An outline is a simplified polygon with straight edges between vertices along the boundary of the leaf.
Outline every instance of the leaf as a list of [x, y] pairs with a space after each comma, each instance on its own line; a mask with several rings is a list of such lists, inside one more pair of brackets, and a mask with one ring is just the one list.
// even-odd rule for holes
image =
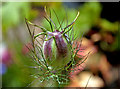
[[26, 18], [29, 17], [30, 4], [29, 6], [30, 3], [26, 2], [7, 2], [3, 4], [2, 9], [2, 20], [3, 24], [2, 22], [3, 31], [6, 31], [6, 29], [12, 27], [13, 26], [17, 26], [20, 22], [24, 20], [25, 16]]
[[[90, 2], [83, 4], [83, 6], [79, 7], [78, 10], [71, 8], [73, 9], [67, 8], [62, 7], [62, 5], [59, 5], [59, 7], [52, 6], [54, 7], [54, 11], [56, 12], [58, 19], [59, 17], [60, 22], [60, 24], [65, 16], [65, 19], [62, 25], [63, 28], [67, 26], [67, 21], [68, 19], [68, 24], [70, 24], [75, 18], [78, 11], [80, 12], [80, 15], [76, 21], [73, 27], [74, 29], [74, 33], [75, 37], [81, 37], [83, 33], [85, 33], [89, 30], [90, 30], [91, 27], [96, 24], [97, 21], [100, 17], [101, 10], [101, 6], [99, 2]], [[58, 29], [59, 25], [60, 26], [56, 17], [53, 11], [51, 10], [52, 17], [51, 18], [56, 25]], [[50, 31], [50, 27], [48, 22], [43, 19], [42, 24], [43, 24], [43, 28], [44, 27]], [[50, 8], [52, 8], [51, 6]], [[71, 31], [70, 32], [71, 34]]]

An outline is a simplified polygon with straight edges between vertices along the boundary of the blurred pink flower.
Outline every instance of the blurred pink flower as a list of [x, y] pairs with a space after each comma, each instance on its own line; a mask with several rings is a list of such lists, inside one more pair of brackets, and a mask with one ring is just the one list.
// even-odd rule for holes
[[1, 43], [0, 46], [0, 62], [5, 63], [3, 64], [9, 65], [11, 61], [11, 56], [10, 52], [7, 47], [5, 43]]

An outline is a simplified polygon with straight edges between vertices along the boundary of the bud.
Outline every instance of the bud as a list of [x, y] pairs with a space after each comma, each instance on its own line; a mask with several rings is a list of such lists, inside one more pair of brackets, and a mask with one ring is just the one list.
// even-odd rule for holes
[[64, 33], [57, 30], [53, 31], [55, 32], [48, 32], [48, 34], [46, 38], [46, 41], [44, 41], [43, 48], [43, 52], [49, 66], [51, 66], [51, 67], [56, 69], [57, 68], [61, 68], [65, 66], [70, 60], [71, 55], [70, 54], [70, 48], [67, 41], [68, 41], [66, 37], [68, 36], [65, 36], [61, 33]]

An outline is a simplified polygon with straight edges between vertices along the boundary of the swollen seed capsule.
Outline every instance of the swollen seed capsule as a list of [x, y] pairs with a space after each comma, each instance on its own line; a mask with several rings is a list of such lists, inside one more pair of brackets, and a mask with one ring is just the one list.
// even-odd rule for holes
[[57, 68], [61, 68], [65, 66], [70, 60], [71, 55], [70, 54], [70, 48], [66, 39], [65, 36], [63, 36], [62, 32], [60, 32], [57, 30], [53, 31], [55, 32], [48, 32], [48, 34], [46, 38], [46, 42], [45, 40], [43, 46], [44, 55], [46, 59], [49, 66], [51, 66], [51, 67], [56, 69]]

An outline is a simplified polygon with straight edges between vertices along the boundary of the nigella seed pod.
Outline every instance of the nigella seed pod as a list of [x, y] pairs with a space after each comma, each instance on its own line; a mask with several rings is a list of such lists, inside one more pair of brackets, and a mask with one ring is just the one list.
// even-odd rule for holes
[[54, 68], [60, 68], [65, 66], [70, 60], [70, 49], [67, 41], [65, 37], [67, 37], [62, 34], [64, 32], [61, 32], [57, 30], [53, 31], [55, 32], [48, 32], [48, 34], [46, 38], [46, 42], [45, 40], [43, 46], [43, 51], [45, 58], [47, 61], [48, 65]]
[[[73, 26], [75, 22], [79, 15], [79, 11], [78, 13], [74, 20], [69, 25], [67, 20], [66, 20], [68, 25], [64, 27], [62, 27], [64, 22], [64, 18], [62, 22], [60, 21], [59, 20], [55, 12], [54, 10], [54, 12], [58, 21], [58, 22], [60, 26], [58, 27], [57, 28], [56, 23], [53, 22], [51, 18], [51, 10], [48, 11], [50, 11], [50, 15], [46, 14], [45, 18], [48, 22], [50, 26], [51, 27], [47, 29], [41, 26], [35, 25], [37, 24], [32, 23], [26, 19], [25, 20], [28, 30], [29, 31], [32, 43], [32, 49], [30, 49], [32, 55], [30, 55], [33, 59], [36, 64], [38, 65], [33, 68], [38, 68], [42, 71], [39, 71], [39, 74], [41, 74], [36, 76], [38, 77], [41, 84], [39, 85], [46, 84], [48, 80], [48, 82], [52, 82], [54, 84], [47, 84], [47, 88], [49, 86], [59, 85], [60, 87], [64, 85], [66, 82], [68, 85], [69, 80], [67, 79], [67, 75], [75, 70], [72, 69], [76, 68], [76, 64], [78, 67], [79, 63], [77, 63], [75, 59], [78, 49], [74, 54], [74, 50], [78, 47], [72, 47], [73, 41], [77, 38], [74, 38], [74, 33]], [[30, 28], [28, 24], [28, 23], [31, 24], [31, 25], [41, 29], [43, 31], [35, 35], [35, 29], [31, 32]], [[45, 36], [45, 40], [44, 38], [43, 40], [40, 36], [43, 35]], [[40, 38], [43, 42], [44, 41], [42, 45], [39, 39]], [[45, 11], [46, 13], [46, 9], [45, 7]], [[26, 46], [28, 49], [30, 48]], [[36, 39], [38, 36], [39, 38]], [[45, 25], [47, 25], [46, 23]], [[29, 85], [31, 85], [30, 83]], [[70, 35], [67, 35], [68, 34]], [[44, 48], [41, 48], [42, 47]]]
[[[56, 26], [56, 25], [48, 15], [46, 15], [50, 18], [49, 19], [45, 17], [45, 18], [49, 23], [51, 28], [51, 32], [49, 31], [45, 28], [41, 26], [35, 25], [37, 24], [32, 23], [26, 19], [25, 19], [27, 27], [28, 27], [29, 32], [32, 39], [33, 49], [34, 51], [33, 52], [35, 56], [36, 59], [34, 60], [38, 61], [39, 64], [45, 67], [47, 67], [47, 69], [51, 69], [52, 67], [52, 70], [60, 69], [61, 71], [71, 60], [73, 61], [75, 55], [77, 55], [73, 53], [72, 45], [72, 41], [74, 37], [74, 35], [71, 40], [71, 35], [69, 38], [67, 35], [67, 34], [72, 28], [73, 30], [73, 26], [79, 15], [79, 11], [77, 15], [75, 18], [72, 23], [69, 24], [63, 28], [62, 27], [62, 26], [59, 21], [58, 21], [60, 25], [60, 27], [58, 28]], [[40, 47], [33, 42], [37, 41], [39, 45], [40, 44], [38, 40], [36, 38], [41, 35], [45, 35], [46, 36], [45, 40], [43, 44], [43, 52], [41, 49], [41, 47]], [[43, 32], [37, 33], [39, 34], [34, 35], [34, 31], [36, 30], [33, 31], [33, 35], [31, 32], [29, 28], [28, 23], [36, 27], [40, 28]], [[40, 54], [41, 53], [42, 58], [39, 58], [37, 53], [36, 55], [36, 50], [35, 46], [38, 46], [38, 50]], [[54, 25], [54, 28], [57, 29], [55, 28], [60, 29], [61, 28], [62, 31], [57, 30], [54, 30], [52, 25]], [[42, 60], [39, 60], [40, 59]]]

